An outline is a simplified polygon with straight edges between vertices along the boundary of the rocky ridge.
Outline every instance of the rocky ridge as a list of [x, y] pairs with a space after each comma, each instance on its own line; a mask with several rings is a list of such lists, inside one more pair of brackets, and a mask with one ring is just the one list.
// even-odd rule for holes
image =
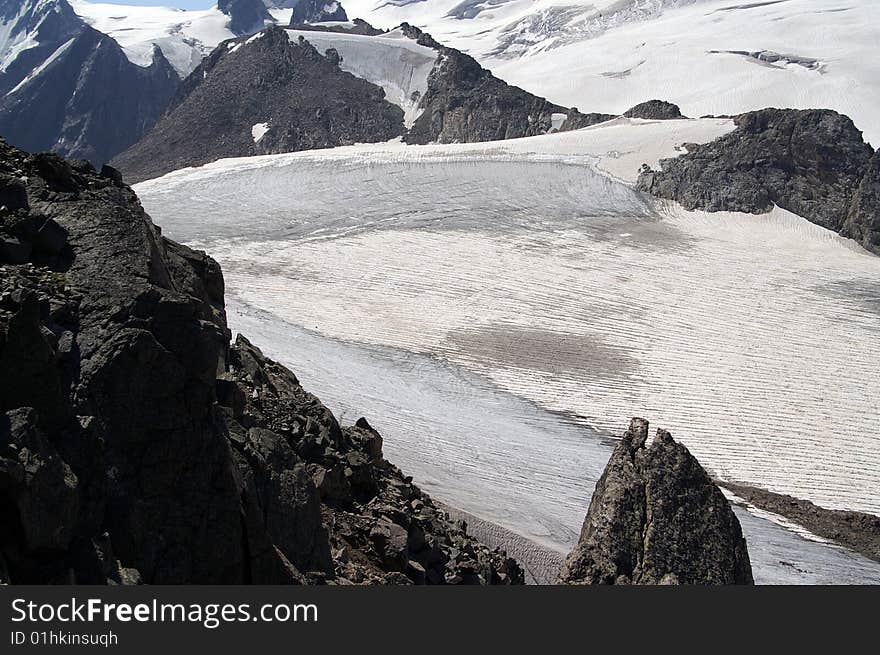
[[167, 113], [146, 137], [113, 160], [113, 165], [123, 171], [128, 181], [138, 181], [189, 166], [196, 166], [227, 157], [269, 154], [331, 147], [361, 142], [385, 141], [403, 134], [403, 110], [387, 101], [381, 88], [340, 69], [338, 62], [320, 53], [307, 41], [292, 42], [283, 28], [271, 27], [256, 35], [224, 42], [183, 82]]
[[638, 181], [638, 188], [658, 197], [677, 201], [688, 210], [748, 212], [758, 214], [768, 212], [775, 205], [797, 214], [818, 225], [856, 240], [867, 249], [880, 254], [880, 166], [875, 152], [849, 118], [830, 110], [765, 109], [736, 116], [735, 130], [707, 144], [685, 144], [687, 152], [677, 158], [661, 160], [658, 172], [644, 166]]
[[209, 256], [163, 238], [115, 169], [64, 160], [53, 154], [29, 155], [0, 142], [0, 472], [0, 581], [16, 583], [336, 583], [521, 583], [523, 573], [512, 559], [475, 541], [382, 455], [381, 438], [364, 419], [346, 428], [283, 367], [266, 358], [242, 336], [230, 346], [223, 305], [223, 279], [218, 266]]
[[559, 580], [566, 584], [753, 584], [750, 561], [740, 525], [727, 500], [696, 459], [666, 431], [658, 430], [653, 442], [648, 445], [648, 421], [633, 418], [629, 428], [618, 444], [597, 484], [578, 543], [566, 560]]
[[554, 128], [554, 114], [566, 117], [558, 128], [562, 131], [584, 127], [611, 119], [613, 116], [601, 114], [582, 114], [576, 109], [568, 109], [508, 84], [485, 69], [472, 57], [460, 51], [442, 45], [426, 33], [406, 22], [399, 27], [407, 37], [438, 52], [438, 63], [428, 79], [428, 88], [420, 102], [421, 114], [404, 138], [408, 143], [421, 144], [433, 142], [445, 143], [490, 141], [531, 136], [548, 133]]
[[[378, 142], [401, 136], [409, 143], [486, 141], [542, 134], [555, 130], [578, 129], [614, 118], [604, 114], [586, 114], [559, 106], [503, 82], [462, 52], [445, 47], [406, 23], [400, 28], [405, 36], [437, 51], [437, 62], [420, 103], [421, 113], [408, 131], [404, 125], [403, 114], [398, 106], [385, 101], [382, 88], [340, 69], [340, 55], [332, 48], [321, 54], [305, 38], [291, 45], [282, 28], [270, 27], [259, 34], [221, 43], [180, 86], [166, 113], [153, 130], [139, 142], [112, 161], [132, 183], [187, 166], [201, 165], [223, 157], [269, 154], [338, 146], [359, 142]], [[306, 30], [347, 33], [367, 37], [384, 33], [357, 19], [350, 25], [315, 23], [304, 26]]]

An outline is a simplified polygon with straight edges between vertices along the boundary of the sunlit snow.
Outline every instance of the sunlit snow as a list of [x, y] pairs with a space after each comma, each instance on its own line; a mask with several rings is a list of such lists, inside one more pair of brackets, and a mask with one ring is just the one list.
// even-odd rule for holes
[[[743, 0], [593, 0], [584, 3], [567, 0], [517, 0], [485, 2], [442, 0], [395, 4], [384, 0], [350, 0], [344, 4], [349, 15], [361, 17], [384, 29], [406, 20], [425, 29], [444, 44], [467, 51], [503, 79], [566, 106], [576, 106], [583, 111], [619, 113], [640, 102], [656, 97], [678, 103], [688, 116], [727, 115], [769, 106], [835, 109], [849, 115], [872, 142], [880, 143], [880, 59], [875, 55], [880, 4], [874, 0], [795, 0], [754, 2]], [[816, 61], [814, 68], [782, 61], [773, 63], [734, 53], [767, 51]]]

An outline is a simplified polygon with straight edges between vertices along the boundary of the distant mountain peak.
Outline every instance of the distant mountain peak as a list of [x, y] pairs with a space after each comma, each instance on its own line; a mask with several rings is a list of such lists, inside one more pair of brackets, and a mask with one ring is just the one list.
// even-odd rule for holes
[[311, 23], [348, 21], [348, 17], [341, 3], [336, 0], [267, 0], [274, 6], [278, 8], [289, 8], [293, 10], [290, 21], [290, 25], [298, 25]]
[[153, 50], [149, 65], [139, 66], [129, 61], [116, 41], [86, 24], [65, 0], [0, 0], [0, 134], [13, 144], [32, 150], [54, 150], [63, 154], [101, 164], [138, 139], [150, 128], [161, 113], [179, 82], [178, 76], [161, 51]]
[[218, 0], [218, 7], [220, 11], [230, 16], [229, 30], [238, 35], [250, 34], [262, 30], [267, 24], [275, 22], [269, 13], [263, 0]]

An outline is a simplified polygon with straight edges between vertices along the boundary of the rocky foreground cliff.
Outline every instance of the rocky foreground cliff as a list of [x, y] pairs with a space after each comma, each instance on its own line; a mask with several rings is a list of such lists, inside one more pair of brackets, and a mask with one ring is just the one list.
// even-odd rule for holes
[[242, 336], [231, 344], [224, 313], [222, 274], [213, 259], [164, 238], [113, 168], [95, 172], [89, 163], [67, 162], [52, 154], [29, 155], [0, 142], [0, 521], [0, 581], [16, 583], [433, 583], [516, 584], [524, 579], [516, 562], [474, 540], [382, 455], [382, 438], [364, 420], [342, 427], [320, 401], [303, 390], [292, 372], [266, 358]]

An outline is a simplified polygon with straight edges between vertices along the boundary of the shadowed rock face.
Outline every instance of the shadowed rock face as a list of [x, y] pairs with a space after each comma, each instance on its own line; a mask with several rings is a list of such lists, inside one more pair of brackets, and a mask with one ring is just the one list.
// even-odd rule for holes
[[568, 557], [560, 575], [560, 582], [568, 584], [753, 584], [750, 561], [740, 525], [727, 500], [699, 463], [683, 445], [676, 443], [668, 432], [659, 429], [652, 444], [646, 446], [648, 423], [642, 419], [634, 419], [619, 443], [596, 487], [578, 544]]
[[47, 2], [0, 0], [0, 15], [5, 21], [19, 16], [10, 26], [12, 37], [33, 39], [39, 44], [18, 54], [7, 70], [0, 71], [0, 134], [18, 146], [30, 150], [53, 150], [70, 157], [89, 160], [99, 166], [135, 142], [152, 128], [165, 109], [180, 81], [177, 74], [158, 48], [154, 49], [152, 65], [144, 67], [131, 63], [115, 41], [85, 24], [73, 11], [65, 0]]
[[[297, 151], [366, 142], [386, 141], [404, 133], [403, 110], [386, 101], [382, 88], [341, 70], [337, 62], [324, 56], [306, 41], [292, 43], [283, 28], [271, 27], [258, 36], [221, 43], [183, 83], [168, 112], [144, 139], [114, 159], [113, 164], [122, 171], [130, 182], [158, 176], [176, 169], [204, 164], [221, 158]], [[254, 125], [264, 125], [265, 133], [254, 132]]]
[[637, 105], [624, 113], [624, 117], [654, 120], [672, 120], [685, 118], [681, 113], [678, 106], [668, 102], [654, 99]]
[[597, 114], [584, 115], [553, 103], [508, 84], [480, 66], [475, 59], [457, 50], [443, 46], [426, 33], [404, 22], [401, 27], [404, 34], [421, 45], [435, 49], [439, 54], [438, 63], [428, 79], [428, 88], [419, 106], [424, 110], [405, 137], [408, 143], [422, 144], [433, 142], [447, 143], [491, 141], [544, 134], [550, 131], [554, 113], [567, 115], [561, 129], [576, 129], [607, 120], [614, 117]]
[[[639, 178], [639, 188], [661, 198], [676, 200], [688, 209], [765, 213], [777, 205], [831, 230], [871, 243], [876, 236], [876, 205], [871, 199], [876, 188], [876, 170], [870, 175], [869, 164], [874, 152], [848, 117], [829, 110], [797, 110], [766, 109], [737, 116], [735, 120], [737, 129], [707, 144], [686, 144], [688, 152], [680, 157], [661, 161], [660, 172], [645, 168]], [[860, 199], [854, 199], [861, 186]]]
[[293, 9], [290, 22], [291, 27], [309, 23], [332, 22], [348, 21], [348, 17], [341, 3], [336, 0], [275, 0], [275, 6]]
[[872, 158], [855, 196], [848, 215], [840, 235], [854, 239], [869, 251], [880, 254], [880, 150]]
[[268, 359], [242, 336], [231, 346], [224, 311], [224, 283], [219, 267], [209, 256], [163, 238], [115, 170], [106, 167], [99, 173], [86, 162], [68, 162], [53, 154], [28, 155], [0, 141], [0, 385], [0, 583], [264, 583], [343, 582], [496, 584], [523, 582], [518, 564], [472, 539], [382, 455], [381, 438], [365, 420], [343, 428], [317, 398], [303, 390], [293, 373]]
[[272, 18], [267, 10], [263, 0], [218, 0], [218, 9], [230, 17], [229, 29], [235, 34], [241, 35], [254, 33], [262, 29], [266, 23], [271, 22]]

